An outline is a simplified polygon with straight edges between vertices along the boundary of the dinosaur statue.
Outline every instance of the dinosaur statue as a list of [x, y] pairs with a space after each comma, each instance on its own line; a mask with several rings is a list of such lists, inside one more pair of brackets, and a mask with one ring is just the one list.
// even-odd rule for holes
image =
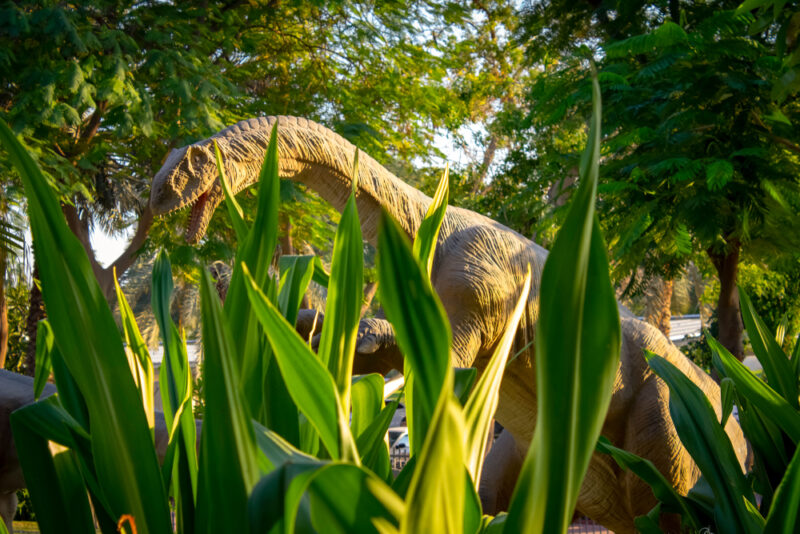
[[[23, 475], [12, 436], [10, 425], [10, 416], [13, 411], [34, 402], [33, 378], [27, 376], [0, 369], [0, 517], [5, 523], [9, 533], [13, 534], [12, 522], [17, 506], [17, 491], [26, 487]], [[160, 462], [162, 462], [166, 453], [169, 437], [163, 412], [156, 411], [154, 421], [155, 447]], [[56, 393], [56, 387], [47, 383], [41, 397], [46, 398]], [[198, 444], [201, 430], [201, 422], [197, 421]]]
[[[530, 446], [536, 420], [536, 402], [533, 336], [538, 313], [538, 286], [547, 251], [520, 234], [478, 213], [448, 206], [438, 240], [431, 278], [451, 323], [453, 334], [452, 365], [483, 369], [503, 333], [520, 291], [526, 268], [530, 263], [534, 280], [526, 310], [516, 336], [513, 353], [525, 349], [505, 370], [496, 417], [508, 433], [490, 454], [481, 485], [486, 514], [502, 508], [516, 483], [517, 466]], [[315, 191], [341, 211], [351, 191], [350, 176], [355, 147], [335, 133], [309, 120], [291, 117], [265, 117], [241, 121], [200, 142], [172, 151], [152, 182], [150, 205], [156, 216], [187, 207], [191, 209], [186, 239], [196, 243], [203, 235], [216, 206], [224, 199], [213, 152], [213, 141], [217, 142], [223, 155], [225, 169], [234, 194], [256, 183], [272, 128], [278, 120], [279, 176], [299, 182]], [[622, 347], [612, 400], [602, 432], [615, 445], [651, 460], [679, 491], [685, 495], [699, 477], [699, 470], [682, 446], [668, 414], [668, 387], [649, 370], [643, 355], [644, 348], [661, 355], [675, 365], [706, 393], [719, 413], [720, 395], [717, 385], [655, 329], [621, 310]], [[648, 487], [634, 475], [621, 471], [611, 458], [595, 452], [578, 497], [577, 510], [618, 533], [634, 532], [633, 517], [647, 513], [656, 502]], [[364, 238], [376, 246], [378, 222], [382, 209], [395, 218], [410, 237], [415, 235], [432, 199], [397, 178], [370, 157], [360, 153], [356, 198]], [[356, 371], [402, 368], [402, 358], [394, 345], [391, 326], [382, 319], [370, 319], [362, 324], [357, 345]], [[729, 420], [726, 429], [742, 462], [745, 458], [746, 444], [736, 421]], [[380, 356], [380, 361], [370, 361], [370, 352]]]

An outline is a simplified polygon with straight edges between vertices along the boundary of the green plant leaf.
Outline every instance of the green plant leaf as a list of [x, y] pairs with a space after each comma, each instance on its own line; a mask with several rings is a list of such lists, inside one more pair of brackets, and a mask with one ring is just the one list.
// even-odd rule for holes
[[[570, 521], [582, 482], [609, 405], [620, 352], [620, 325], [614, 291], [609, 276], [609, 268], [606, 252], [594, 211], [600, 149], [600, 92], [596, 76], [593, 82], [593, 110], [587, 145], [581, 159], [579, 189], [575, 194], [567, 216], [544, 266], [540, 288], [540, 313], [535, 336], [536, 360], [537, 426], [511, 504], [506, 522], [508, 532], [536, 533], [565, 531]], [[573, 325], [567, 334], [564, 325]]]
[[35, 361], [34, 400], [38, 400], [42, 393], [52, 371], [52, 353], [54, 342], [54, 336], [51, 328], [47, 320], [40, 320], [37, 326]]
[[113, 273], [115, 288], [122, 326], [123, 339], [128, 349], [126, 353], [129, 366], [137, 388], [140, 394], [147, 419], [151, 432], [154, 428], [154, 372], [151, 358], [146, 344], [141, 335], [132, 310], [120, 286], [114, 268]]
[[261, 478], [251, 493], [248, 504], [248, 522], [250, 527], [249, 532], [256, 534], [273, 534], [301, 532], [313, 532], [307, 508], [300, 513], [301, 524], [296, 527], [298, 507], [302, 504], [301, 499], [308, 480], [323, 463], [318, 460], [313, 461], [287, 462]]
[[[76, 533], [94, 532], [94, 523], [86, 492], [78, 463], [71, 451], [64, 449], [52, 454], [46, 437], [38, 434], [25, 424], [25, 408], [11, 415], [11, 423], [17, 448], [20, 463], [26, 475], [26, 479], [34, 509], [37, 514], [38, 527], [43, 534]], [[6, 527], [1, 519], [0, 524]]]
[[787, 534], [797, 532], [800, 525], [798, 518], [800, 514], [800, 447], [797, 447], [782, 480], [775, 493], [766, 521], [764, 532]]
[[261, 413], [263, 397], [264, 362], [260, 348], [263, 338], [258, 321], [252, 312], [241, 265], [247, 263], [260, 290], [270, 294], [267, 286], [272, 284], [269, 272], [277, 242], [278, 216], [280, 193], [278, 170], [278, 127], [277, 120], [273, 128], [263, 164], [260, 173], [258, 191], [258, 204], [254, 222], [247, 236], [238, 248], [234, 268], [224, 306], [224, 310], [234, 345], [234, 369], [238, 378], [237, 382], [244, 391], [247, 405], [250, 413], [257, 416]]
[[173, 287], [171, 265], [166, 252], [162, 250], [157, 256], [153, 266], [151, 286], [151, 301], [153, 312], [160, 330], [163, 347], [163, 356], [159, 374], [159, 383], [166, 426], [169, 433], [169, 440], [162, 471], [166, 486], [171, 487], [177, 506], [177, 521], [182, 530], [194, 531], [194, 525], [198, 470], [196, 426], [191, 407], [192, 377], [185, 343], [169, 313], [169, 305]]
[[655, 373], [666, 382], [670, 390], [670, 415], [683, 445], [690, 454], [710, 486], [716, 498], [715, 519], [719, 530], [725, 532], [754, 532], [751, 528], [752, 520], [751, 513], [744, 505], [743, 498], [753, 502], [755, 498], [744, 476], [729, 438], [720, 424], [710, 403], [701, 390], [667, 360], [648, 352], [648, 363]]
[[255, 421], [252, 421], [256, 436], [258, 447], [272, 466], [280, 466], [288, 462], [298, 463], [307, 462], [319, 462], [318, 459], [299, 450], [279, 434]]
[[290, 324], [295, 324], [302, 300], [312, 278], [314, 270], [314, 260], [318, 257], [311, 255], [301, 256], [283, 255], [279, 259], [279, 266], [280, 276], [278, 288], [278, 305], [281, 312]]
[[318, 351], [319, 357], [328, 368], [333, 376], [342, 404], [342, 409], [345, 414], [350, 412], [350, 395], [353, 361], [360, 317], [363, 288], [363, 239], [356, 204], [355, 193], [352, 193], [342, 213], [334, 242], [331, 266], [331, 273], [328, 288], [325, 318], [322, 329]]
[[796, 411], [800, 409], [798, 402], [798, 386], [797, 381], [793, 379], [792, 367], [787, 357], [763, 321], [758, 315], [745, 291], [739, 287], [740, 302], [743, 321], [756, 357], [762, 365], [768, 382], [772, 388], [784, 398]]
[[77, 384], [68, 369], [56, 345], [54, 345], [51, 357], [54, 376], [60, 403], [63, 407], [84, 431], [88, 432], [89, 426], [89, 420], [88, 409], [84, 399], [80, 392]]
[[449, 166], [446, 166], [431, 203], [421, 224], [413, 243], [413, 254], [416, 259], [424, 268], [429, 278], [432, 268], [435, 249], [439, 233], [447, 208], [449, 185]]
[[638, 532], [642, 534], [664, 534], [659, 525], [659, 520], [661, 513], [661, 504], [659, 503], [646, 515], [637, 517], [634, 519], [634, 523]]
[[[737, 403], [739, 407], [739, 423], [754, 452], [754, 463], [753, 470], [762, 487], [756, 487], [757, 491], [762, 495], [763, 499], [771, 500], [775, 487], [786, 470], [790, 457], [785, 449], [790, 440], [785, 440], [783, 432], [755, 406], [741, 395], [737, 395]], [[762, 509], [768, 509], [763, 506], [764, 501], [762, 499]]]
[[239, 388], [235, 369], [231, 334], [220, 307], [219, 298], [209, 273], [203, 269], [201, 283], [202, 334], [204, 354], [204, 379], [205, 405], [204, 426], [201, 438], [200, 473], [198, 484], [198, 530], [202, 532], [248, 532], [247, 511], [248, 495], [259, 479], [258, 451], [250, 416]]
[[308, 418], [333, 459], [345, 458], [358, 460], [348, 422], [342, 409], [341, 402], [333, 379], [320, 360], [297, 334], [293, 327], [282, 317], [277, 309], [263, 294], [252, 277], [247, 266], [243, 264], [243, 274], [247, 283], [247, 288], [254, 312], [264, 328], [288, 390], [298, 408]]
[[353, 434], [357, 439], [369, 426], [378, 415], [383, 408], [384, 402], [383, 398], [384, 378], [379, 374], [374, 373], [354, 378], [352, 389], [352, 401], [351, 430]]
[[417, 461], [406, 498], [407, 510], [401, 521], [401, 532], [406, 533], [431, 532], [445, 532], [458, 533], [463, 532], [465, 496], [464, 455], [463, 446], [464, 424], [460, 405], [450, 391], [452, 373], [449, 373], [442, 389], [442, 393], [422, 447], [417, 454]]
[[389, 453], [385, 439], [386, 434], [391, 424], [392, 419], [400, 402], [396, 400], [385, 406], [369, 425], [358, 437], [356, 441], [358, 449], [361, 455], [363, 465], [371, 470], [384, 480], [390, 481], [391, 469]]
[[506, 329], [491, 358], [464, 407], [464, 414], [466, 429], [465, 441], [466, 465], [476, 487], [480, 482], [486, 447], [486, 440], [497, 406], [499, 398], [499, 391], [505, 369], [521, 318], [526, 309], [531, 282], [531, 271], [529, 265], [527, 272], [517, 304], [507, 324]]
[[721, 415], [720, 424], [724, 427], [732, 411], [735, 395], [735, 386], [733, 381], [729, 377], [725, 377], [720, 381], [721, 397]]
[[381, 217], [377, 263], [382, 302], [387, 317], [394, 327], [396, 340], [413, 374], [412, 384], [406, 383], [407, 406], [413, 403], [413, 411], [409, 426], [412, 454], [420, 450], [431, 421], [447, 375], [451, 373], [449, 360], [452, 335], [444, 310], [428, 279], [427, 274], [415, 260], [408, 240], [399, 227], [385, 212]]
[[601, 435], [597, 444], [597, 450], [605, 454], [611, 455], [620, 467], [631, 471], [648, 484], [658, 500], [667, 507], [665, 511], [679, 513], [684, 522], [694, 528], [699, 528], [700, 524], [697, 517], [686, 502], [685, 498], [676, 491], [651, 461], [639, 457], [631, 453], [613, 446], [609, 440]]
[[228, 212], [231, 219], [238, 242], [241, 243], [248, 237], [249, 229], [244, 221], [243, 210], [236, 200], [234, 194], [230, 189], [223, 162], [222, 161], [222, 155], [217, 144], [216, 140], [213, 141], [215, 154], [215, 158], [220, 180], [225, 197], [225, 201]]
[[761, 410], [763, 415], [768, 418], [785, 431], [795, 444], [800, 443], [800, 412], [792, 408], [790, 404], [773, 389], [755, 376], [751, 371], [734, 357], [715, 339], [708, 334], [706, 338], [714, 354], [714, 358], [725, 371], [726, 375], [734, 381], [738, 394], [743, 396]]
[[308, 481], [308, 493], [310, 500], [312, 523], [318, 532], [326, 532], [347, 534], [357, 532], [379, 532], [373, 522], [380, 517], [395, 527], [399, 525], [399, 521], [405, 511], [405, 504], [384, 482], [371, 473], [357, 466], [345, 464], [330, 464], [318, 470]]
[[327, 288], [329, 284], [330, 275], [325, 269], [320, 258], [317, 256], [315, 256], [314, 263], [314, 272], [312, 278], [313, 281], [323, 287]]
[[477, 369], [473, 367], [467, 368], [454, 368], [454, 394], [462, 406], [466, 404], [467, 401], [477, 378]]
[[104, 296], [95, 278], [85, 251], [64, 220], [58, 201], [37, 166], [5, 123], [0, 120], [0, 139], [22, 180], [28, 201], [28, 213], [43, 297], [59, 351], [86, 401], [92, 428], [92, 449], [99, 482], [115, 516], [127, 513], [136, 518], [141, 533], [165, 533], [171, 530], [165, 489], [162, 482], [155, 451], [140, 398], [129, 369], [119, 332]]

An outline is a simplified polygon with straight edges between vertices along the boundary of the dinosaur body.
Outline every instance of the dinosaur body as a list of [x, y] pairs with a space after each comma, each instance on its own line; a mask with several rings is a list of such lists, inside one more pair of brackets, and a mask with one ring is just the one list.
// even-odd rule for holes
[[[486, 513], [493, 513], [507, 505], [522, 460], [531, 442], [537, 414], [533, 336], [538, 313], [539, 282], [548, 251], [516, 232], [478, 213], [448, 206], [437, 245], [431, 277], [453, 329], [452, 365], [483, 369], [503, 333], [517, 299], [529, 263], [534, 277], [526, 311], [517, 333], [512, 353], [523, 351], [505, 371], [496, 418], [509, 433], [488, 457], [480, 490]], [[157, 215], [192, 205], [187, 240], [196, 242], [202, 235], [215, 208], [223, 198], [214, 161], [212, 139], [218, 142], [232, 190], [236, 193], [256, 182], [274, 121], [279, 120], [278, 139], [280, 176], [306, 184], [341, 211], [351, 191], [350, 173], [355, 147], [341, 137], [314, 122], [292, 117], [270, 117], [243, 121], [208, 139], [172, 152], [152, 183], [151, 207]], [[668, 414], [668, 388], [649, 369], [642, 354], [645, 348], [665, 357], [701, 387], [719, 412], [719, 389], [707, 375], [683, 356], [661, 333], [621, 309], [622, 351], [611, 403], [602, 433], [617, 446], [651, 460], [684, 495], [700, 476], [698, 470], [678, 438]], [[578, 499], [577, 510], [618, 533], [634, 532], [633, 517], [647, 513], [656, 502], [647, 486], [633, 475], [621, 471], [610, 457], [594, 454]], [[432, 200], [394, 176], [371, 158], [360, 154], [356, 197], [364, 237], [375, 246], [381, 208], [391, 214], [413, 238]], [[356, 359], [356, 371], [402, 369], [402, 360], [393, 343], [390, 325], [378, 319], [369, 319], [360, 331]], [[746, 446], [739, 427], [731, 420], [726, 428], [741, 460], [745, 457]]]

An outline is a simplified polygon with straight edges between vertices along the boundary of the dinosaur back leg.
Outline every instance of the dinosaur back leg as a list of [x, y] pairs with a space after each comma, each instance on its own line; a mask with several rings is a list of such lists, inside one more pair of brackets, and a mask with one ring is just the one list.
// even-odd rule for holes
[[524, 457], [517, 448], [516, 443], [510, 432], [504, 430], [493, 445], [485, 460], [478, 492], [483, 509], [485, 514], [495, 515], [500, 512], [508, 510], [511, 497], [524, 461]]

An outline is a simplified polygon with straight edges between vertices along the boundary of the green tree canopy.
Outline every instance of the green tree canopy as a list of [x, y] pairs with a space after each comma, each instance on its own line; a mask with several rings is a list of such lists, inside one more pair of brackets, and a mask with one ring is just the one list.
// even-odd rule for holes
[[[742, 329], [735, 283], [741, 255], [787, 254], [797, 258], [800, 198], [797, 124], [800, 109], [792, 96], [779, 103], [772, 96], [772, 82], [783, 67], [776, 54], [775, 24], [753, 33], [754, 17], [725, 2], [694, 4], [671, 2], [640, 5], [638, 22], [621, 29], [615, 26], [619, 11], [614, 12], [605, 3], [595, 9], [593, 17], [564, 15], [562, 25], [583, 24], [586, 43], [542, 64], [545, 68], [528, 96], [528, 114], [521, 118], [525, 133], [532, 133], [531, 142], [521, 141], [510, 160], [509, 175], [521, 167], [534, 170], [532, 182], [551, 185], [542, 199], [552, 203], [552, 186], [572, 174], [590, 95], [586, 81], [589, 59], [597, 59], [604, 96], [604, 159], [602, 163], [601, 212], [614, 253], [618, 280], [643, 264], [645, 274], [672, 277], [698, 252], [708, 256], [722, 282], [718, 306], [721, 339], [735, 354], [742, 355]], [[553, 38], [552, 48], [558, 53], [560, 40]], [[611, 17], [605, 26], [598, 10]], [[542, 14], [554, 4], [545, 3]]]

